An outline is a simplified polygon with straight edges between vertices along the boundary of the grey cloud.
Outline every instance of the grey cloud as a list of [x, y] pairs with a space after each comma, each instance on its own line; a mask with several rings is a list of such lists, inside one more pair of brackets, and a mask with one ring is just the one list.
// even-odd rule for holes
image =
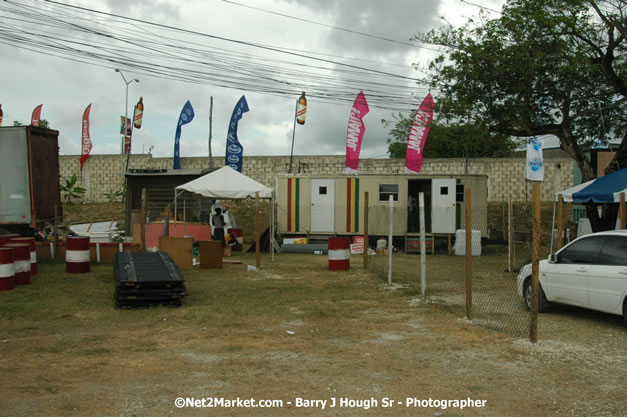
[[[319, 0], [315, 1], [299, 0], [287, 0], [288, 3], [301, 5], [329, 18], [324, 23], [377, 36], [410, 43], [410, 39], [417, 33], [431, 28], [437, 24], [439, 1], [396, 0], [392, 1], [370, 0]], [[379, 55], [392, 53], [407, 52], [412, 47], [337, 30], [333, 30], [328, 33], [327, 44], [337, 51], [346, 51], [353, 48]]]
[[110, 9], [112, 13], [127, 16], [132, 16], [138, 19], [143, 19], [154, 22], [176, 21], [181, 20], [180, 7], [182, 7], [182, 3], [171, 4], [164, 0], [136, 0], [132, 1], [124, 0], [107, 0], [103, 3]]

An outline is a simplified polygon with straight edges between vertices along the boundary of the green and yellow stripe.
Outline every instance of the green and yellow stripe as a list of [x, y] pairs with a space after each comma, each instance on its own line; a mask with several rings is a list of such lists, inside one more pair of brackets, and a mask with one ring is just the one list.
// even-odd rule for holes
[[288, 178], [287, 187], [287, 232], [299, 232], [299, 220], [300, 215], [299, 211], [300, 201], [300, 178]]
[[351, 233], [359, 233], [359, 178], [347, 178], [347, 182], [346, 227], [346, 232]]

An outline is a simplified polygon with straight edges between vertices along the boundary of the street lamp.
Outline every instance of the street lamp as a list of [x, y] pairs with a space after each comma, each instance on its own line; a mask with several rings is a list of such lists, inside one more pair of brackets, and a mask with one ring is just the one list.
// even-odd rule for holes
[[[121, 153], [124, 154], [124, 138], [126, 135], [126, 123], [128, 119], [128, 89], [129, 85], [133, 82], [135, 82], [139, 83], [139, 79], [132, 79], [128, 82], [124, 76], [124, 75], [120, 69], [115, 69], [115, 72], [118, 72], [122, 77], [125, 83], [126, 87], [126, 91], [125, 112], [124, 128], [125, 130], [123, 139], [122, 137], [121, 146]], [[130, 149], [129, 152], [130, 154]]]

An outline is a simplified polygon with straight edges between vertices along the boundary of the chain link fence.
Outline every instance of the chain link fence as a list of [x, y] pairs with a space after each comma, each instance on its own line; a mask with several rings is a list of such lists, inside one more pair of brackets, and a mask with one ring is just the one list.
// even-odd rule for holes
[[[313, 211], [310, 207], [273, 206], [269, 200], [220, 201], [220, 203], [233, 217], [240, 243], [240, 248], [229, 247], [224, 259], [250, 265], [260, 264], [262, 268], [282, 274], [303, 276], [310, 270], [347, 270], [357, 274], [363, 272], [364, 251], [367, 251], [367, 271], [387, 283], [403, 288], [410, 297], [420, 297], [424, 288], [426, 300], [463, 317], [467, 316], [467, 270], [471, 271], [472, 304], [470, 318], [473, 324], [504, 332], [515, 337], [526, 337], [529, 333], [530, 315], [518, 293], [517, 278], [519, 269], [531, 261], [531, 204], [497, 204], [470, 209], [472, 263], [466, 261], [466, 208], [463, 202], [448, 208], [427, 207], [424, 214], [426, 264], [424, 278], [422, 272], [419, 211], [396, 205], [391, 209], [380, 204], [356, 208], [340, 204]], [[184, 200], [181, 219], [186, 222], [176, 224], [177, 236], [193, 235], [195, 240], [201, 240], [193, 230], [197, 222], [202, 226], [203, 201]], [[541, 257], [547, 257], [550, 245], [550, 222], [552, 213], [544, 206]], [[147, 242], [165, 234], [165, 225], [160, 222], [146, 229]], [[449, 233], [433, 233], [447, 226]], [[257, 259], [257, 232], [261, 256]], [[364, 236], [366, 222], [369, 230], [367, 241]], [[397, 218], [407, 221], [407, 225], [401, 225]], [[388, 225], [392, 225], [392, 242]]]
[[[456, 228], [455, 233], [441, 234], [425, 233], [426, 264], [425, 285], [426, 302], [433, 303], [461, 316], [467, 316], [467, 288], [471, 291], [470, 318], [473, 324], [500, 331], [513, 336], [524, 338], [529, 335], [530, 314], [518, 292], [517, 278], [520, 268], [531, 262], [532, 240], [531, 204], [503, 204], [495, 204], [471, 209], [471, 263], [466, 264], [465, 209], [463, 204], [457, 206], [455, 215], [442, 210], [438, 213], [431, 212], [432, 227], [439, 215], [455, 220]], [[390, 259], [387, 250], [375, 249], [376, 255], [369, 256], [368, 269], [386, 283], [390, 277], [393, 285], [404, 287], [412, 295], [419, 297], [422, 292], [422, 282], [420, 250], [416, 250], [416, 236], [407, 236], [403, 238], [393, 237], [393, 251]], [[548, 257], [551, 235], [551, 212], [546, 204], [543, 208], [540, 258]], [[471, 286], [467, 287], [467, 269], [471, 272]]]

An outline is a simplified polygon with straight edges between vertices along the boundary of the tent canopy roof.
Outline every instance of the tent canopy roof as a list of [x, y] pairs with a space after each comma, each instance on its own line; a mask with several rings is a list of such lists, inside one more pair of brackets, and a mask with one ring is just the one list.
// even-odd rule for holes
[[249, 197], [255, 198], [256, 192], [259, 192], [259, 198], [272, 198], [272, 189], [242, 174], [228, 166], [225, 166], [217, 170], [184, 184], [177, 186], [175, 190], [184, 190], [198, 194], [208, 198], [231, 199], [245, 199]]
[[599, 203], [612, 203], [620, 201], [620, 193], [623, 192], [627, 193], [627, 167], [613, 173], [582, 184], [577, 185], [566, 190], [556, 193], [556, 197], [561, 194], [565, 202], [569, 202], [584, 203], [588, 202]]

